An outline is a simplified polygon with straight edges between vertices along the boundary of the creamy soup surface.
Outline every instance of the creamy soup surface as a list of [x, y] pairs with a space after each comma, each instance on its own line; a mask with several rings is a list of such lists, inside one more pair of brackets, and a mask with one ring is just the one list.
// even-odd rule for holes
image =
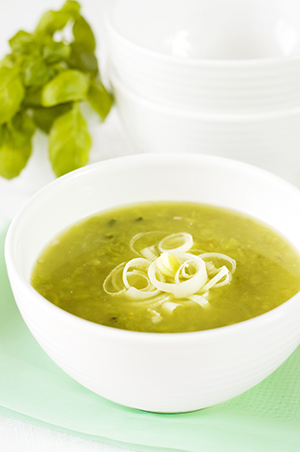
[[79, 222], [53, 239], [38, 258], [32, 274], [32, 285], [45, 298], [63, 310], [90, 321], [115, 328], [144, 332], [163, 333], [187, 332], [211, 329], [237, 323], [255, 317], [281, 305], [300, 290], [300, 260], [298, 252], [278, 233], [259, 221], [234, 211], [212, 206], [182, 202], [153, 202], [122, 207], [94, 215]]

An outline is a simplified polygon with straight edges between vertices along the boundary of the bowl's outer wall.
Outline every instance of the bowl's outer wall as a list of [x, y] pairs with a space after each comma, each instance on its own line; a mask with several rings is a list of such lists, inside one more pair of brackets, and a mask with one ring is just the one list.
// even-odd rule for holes
[[250, 388], [275, 370], [300, 343], [300, 300], [298, 295], [278, 308], [255, 319], [233, 326], [204, 332], [169, 335], [161, 335], [129, 332], [96, 325], [66, 313], [42, 298], [28, 283], [35, 260], [42, 249], [58, 232], [87, 215], [116, 206], [135, 202], [165, 200], [182, 200], [208, 203], [240, 210], [272, 225], [300, 249], [300, 195], [298, 191], [277, 177], [241, 163], [206, 156], [186, 155], [141, 155], [112, 160], [91, 166], [56, 181], [35, 196], [13, 222], [8, 233], [6, 245], [6, 259], [9, 276], [16, 300], [22, 315], [33, 335], [51, 358], [71, 376], [88, 388], [109, 399], [128, 406], [158, 412], [175, 412], [192, 410], [215, 404], [233, 397]]
[[246, 115], [238, 114], [232, 115], [208, 114], [196, 111], [168, 108], [160, 104], [149, 101], [137, 95], [112, 74], [112, 83], [117, 107], [127, 129], [141, 150], [146, 152], [167, 153], [201, 153], [243, 160], [254, 163], [263, 164], [265, 167], [279, 169], [282, 175], [291, 173], [291, 161], [295, 160], [300, 148], [300, 136], [298, 132], [300, 128], [300, 109], [280, 110], [269, 113]]
[[277, 63], [267, 63], [260, 65], [251, 65], [251, 59], [245, 64], [239, 60], [232, 64], [215, 64], [209, 60], [198, 64], [187, 59], [168, 59], [143, 52], [141, 48], [133, 48], [122, 41], [113, 28], [108, 24], [107, 28], [109, 52], [108, 62], [111, 70], [117, 74], [124, 85], [140, 97], [161, 105], [168, 106], [176, 110], [193, 110], [204, 113], [246, 114], [251, 113], [258, 114], [264, 112], [280, 111], [298, 107], [300, 96], [299, 80], [300, 74], [300, 59], [284, 59], [284, 65], [280, 59]]
[[298, 82], [300, 75], [300, 6], [298, 0], [242, 0], [232, 0], [224, 2], [223, 0], [176, 0], [143, 0], [116, 0], [111, 2], [105, 21], [109, 50], [109, 61], [125, 86], [142, 98], [180, 110], [196, 110], [200, 112], [239, 114], [279, 111], [295, 108], [299, 105], [300, 93], [300, 86]]
[[204, 0], [175, 0], [143, 0], [118, 0], [112, 2], [108, 16], [111, 26], [125, 46], [133, 48], [137, 53], [146, 54], [154, 59], [185, 60], [196, 64], [203, 65], [203, 61], [221, 61], [225, 66], [236, 61], [245, 61], [254, 66], [259, 66], [260, 61], [280, 61], [299, 56], [299, 42], [300, 28], [299, 24], [300, 10], [299, 2], [295, 0], [235, 0], [212, 0], [208, 2]]

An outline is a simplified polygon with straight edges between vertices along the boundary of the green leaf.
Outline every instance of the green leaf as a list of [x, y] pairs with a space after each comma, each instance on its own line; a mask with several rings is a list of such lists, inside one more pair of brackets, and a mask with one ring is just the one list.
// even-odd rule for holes
[[16, 62], [13, 54], [7, 54], [0, 62], [0, 68], [3, 67], [7, 67], [11, 68], [16, 66]]
[[36, 128], [34, 123], [31, 117], [25, 112], [20, 112], [11, 120], [11, 129], [14, 134], [14, 140], [17, 146], [18, 147], [22, 147], [27, 146], [31, 139], [34, 133]]
[[[45, 132], [50, 133], [49, 152], [54, 171], [58, 176], [86, 164], [88, 160], [91, 140], [86, 123], [80, 112], [78, 102], [86, 98], [104, 121], [113, 103], [113, 96], [106, 91], [100, 80], [94, 80], [98, 74], [98, 62], [94, 53], [96, 45], [94, 34], [89, 24], [80, 14], [80, 3], [74, 0], [67, 0], [58, 11], [48, 11], [42, 17], [33, 33], [20, 30], [9, 41], [12, 53], [4, 57], [0, 63], [0, 175], [9, 178], [17, 176], [26, 164], [31, 152], [31, 138], [36, 126]], [[30, 109], [31, 118], [24, 110]]]
[[35, 30], [35, 35], [39, 37], [49, 36], [53, 36], [55, 32], [63, 29], [67, 24], [70, 19], [74, 19], [78, 17], [80, 9], [80, 6], [78, 2], [70, 0], [65, 2], [65, 3], [59, 11], [54, 11], [50, 10], [45, 13], [40, 20]]
[[73, 27], [74, 44], [81, 47], [85, 52], [89, 53], [94, 51], [96, 47], [96, 43], [94, 35], [90, 26], [82, 16], [79, 16], [75, 21]]
[[22, 108], [28, 108], [37, 106], [41, 106], [42, 98], [42, 87], [30, 87], [26, 89], [25, 94], [22, 105]]
[[24, 66], [22, 76], [23, 82], [26, 87], [34, 86], [37, 87], [45, 85], [48, 81], [54, 74], [54, 71], [49, 68], [45, 63], [43, 59], [33, 59], [28, 62]]
[[67, 23], [72, 17], [69, 12], [57, 11], [52, 11], [50, 10], [45, 13], [40, 20], [35, 30], [35, 35], [40, 39], [46, 36], [52, 36], [56, 31], [61, 30], [65, 27]]
[[69, 45], [65, 44], [62, 42], [54, 42], [53, 40], [49, 40], [49, 41], [43, 48], [43, 57], [47, 64], [51, 64], [56, 63], [62, 61], [66, 61], [69, 59], [71, 52], [71, 48]]
[[50, 65], [51, 69], [54, 71], [55, 75], [57, 75], [66, 70], [70, 68], [68, 67], [67, 63], [64, 61], [60, 61], [60, 62]]
[[11, 48], [14, 53], [29, 54], [37, 56], [39, 55], [39, 46], [36, 41], [33, 35], [30, 33], [20, 30], [9, 40], [9, 43]]
[[76, 17], [80, 12], [81, 7], [79, 3], [77, 1], [73, 0], [67, 0], [63, 6], [62, 7], [60, 11], [69, 13], [70, 14], [74, 17]]
[[38, 107], [32, 109], [33, 119], [36, 125], [44, 132], [48, 134], [55, 120], [60, 116], [71, 110], [73, 105], [71, 102], [66, 104], [62, 104], [52, 107]]
[[79, 168], [87, 164], [89, 159], [89, 153], [92, 142], [86, 123], [80, 112], [79, 105], [74, 103], [72, 110], [56, 119], [50, 132], [49, 149], [49, 155], [54, 171], [57, 177]]
[[0, 127], [0, 175], [7, 179], [11, 179], [19, 175], [22, 170], [26, 165], [32, 150], [32, 137], [35, 130], [35, 126], [32, 120], [26, 112], [20, 112], [13, 118], [11, 122], [4, 124]]
[[19, 109], [24, 96], [24, 90], [18, 68], [1, 67], [0, 70], [0, 124], [9, 121], [16, 113]]
[[71, 56], [69, 62], [70, 66], [88, 74], [93, 78], [97, 75], [98, 71], [98, 64], [97, 59], [93, 52], [86, 52], [84, 47], [83, 47], [72, 42], [71, 47], [72, 51], [71, 52]]
[[[15, 53], [11, 53], [10, 56], [11, 64], [8, 64], [5, 66], [10, 67], [19, 67], [20, 69], [20, 74], [24, 65], [25, 65], [30, 61], [36, 57], [29, 54]], [[14, 65], [12, 64], [13, 62], [14, 64]]]
[[45, 86], [42, 92], [42, 106], [53, 106], [62, 103], [79, 100], [83, 99], [88, 89], [89, 83], [89, 77], [81, 72], [76, 70], [69, 69], [59, 74], [49, 82]]
[[107, 91], [103, 85], [100, 80], [96, 79], [91, 81], [90, 84], [89, 89], [87, 93], [86, 98], [97, 113], [101, 116], [102, 120], [104, 120], [109, 112], [113, 103], [113, 96]]

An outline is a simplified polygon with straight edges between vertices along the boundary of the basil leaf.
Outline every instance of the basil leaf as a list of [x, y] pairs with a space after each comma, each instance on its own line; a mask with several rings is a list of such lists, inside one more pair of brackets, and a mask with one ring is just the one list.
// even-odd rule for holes
[[67, 0], [60, 10], [60, 11], [69, 13], [71, 15], [75, 17], [80, 13], [81, 6], [80, 5], [77, 1], [73, 0]]
[[47, 64], [51, 64], [56, 63], [61, 61], [65, 61], [69, 59], [71, 52], [71, 48], [69, 45], [65, 44], [62, 42], [56, 42], [52, 40], [50, 40], [43, 48], [43, 57]]
[[68, 0], [59, 11], [53, 11], [51, 10], [45, 13], [40, 20], [35, 30], [35, 35], [39, 37], [49, 36], [53, 36], [55, 32], [63, 29], [67, 24], [70, 19], [77, 18], [80, 10], [80, 6], [78, 2], [70, 0]]
[[42, 106], [53, 106], [58, 104], [67, 102], [72, 101], [81, 100], [85, 95], [87, 91], [89, 84], [89, 77], [86, 75], [76, 70], [71, 70], [71, 69], [60, 73], [54, 78], [44, 86], [42, 93]]
[[89, 153], [92, 142], [86, 123], [80, 112], [78, 104], [74, 104], [72, 110], [56, 119], [50, 132], [49, 147], [49, 155], [52, 166], [55, 173], [58, 177], [71, 171], [81, 167], [87, 164], [89, 159]]
[[50, 10], [45, 13], [40, 20], [35, 30], [35, 35], [40, 39], [46, 36], [52, 36], [56, 31], [61, 30], [65, 27], [67, 23], [72, 16], [68, 12], [58, 11], [52, 11]]
[[74, 44], [80, 46], [82, 50], [88, 53], [90, 52], [94, 52], [96, 45], [95, 39], [94, 35], [90, 26], [82, 16], [79, 16], [75, 21], [73, 27]]
[[91, 105], [97, 113], [101, 116], [102, 120], [104, 120], [109, 112], [113, 103], [113, 96], [107, 91], [103, 85], [100, 80], [96, 79], [91, 81], [90, 84], [89, 89], [86, 95], [86, 98]]
[[39, 55], [39, 46], [35, 40], [33, 35], [29, 33], [22, 30], [21, 30], [15, 34], [9, 41], [10, 46], [12, 50], [14, 53], [29, 54], [37, 56]]
[[22, 77], [24, 85], [27, 87], [33, 86], [38, 87], [46, 84], [49, 79], [55, 74], [45, 63], [43, 59], [33, 59], [26, 64], [23, 70]]
[[33, 119], [36, 125], [44, 132], [48, 134], [55, 120], [60, 116], [71, 110], [73, 105], [71, 102], [66, 104], [62, 104], [52, 107], [38, 107], [32, 109]]
[[69, 62], [70, 66], [88, 74], [93, 78], [97, 75], [98, 71], [98, 64], [97, 59], [93, 52], [86, 52], [84, 47], [82, 47], [74, 43], [70, 44], [71, 50], [71, 56]]
[[113, 97], [96, 77], [99, 73], [97, 59], [95, 55], [96, 42], [92, 29], [80, 12], [80, 4], [75, 0], [66, 0], [60, 10], [45, 12], [33, 33], [29, 33], [23, 30], [18, 31], [9, 41], [12, 52], [4, 57], [0, 62], [0, 175], [9, 178], [17, 176], [26, 164], [31, 152], [31, 138], [36, 127], [50, 134], [49, 153], [54, 171], [58, 176], [86, 164], [88, 160], [91, 140], [86, 123], [80, 112], [78, 102], [86, 98], [104, 121], [113, 103]]
[[24, 90], [18, 68], [1, 67], [0, 70], [0, 124], [9, 121], [15, 114], [19, 109], [24, 96]]
[[7, 67], [11, 68], [16, 66], [16, 62], [14, 57], [13, 54], [7, 54], [0, 62], [0, 68], [3, 67]]
[[41, 106], [42, 96], [42, 88], [40, 87], [30, 87], [26, 89], [25, 94], [22, 105], [22, 108], [28, 108], [37, 106]]
[[25, 112], [20, 112], [11, 120], [9, 127], [12, 132], [14, 137], [14, 141], [17, 147], [22, 147], [27, 146], [31, 139], [34, 133], [36, 128], [34, 123], [31, 117]]
[[32, 150], [32, 144], [31, 142], [33, 134], [35, 130], [35, 126], [32, 120], [26, 112], [20, 112], [13, 118], [11, 122], [4, 124], [0, 127], [0, 175], [7, 179], [11, 179], [19, 175], [22, 170], [26, 165]]
[[20, 69], [20, 74], [25, 64], [26, 65], [29, 61], [32, 61], [35, 57], [29, 54], [15, 53], [11, 53], [10, 56], [11, 63], [14, 63], [14, 66], [12, 64], [8, 64], [5, 66], [9, 67], [19, 67]]

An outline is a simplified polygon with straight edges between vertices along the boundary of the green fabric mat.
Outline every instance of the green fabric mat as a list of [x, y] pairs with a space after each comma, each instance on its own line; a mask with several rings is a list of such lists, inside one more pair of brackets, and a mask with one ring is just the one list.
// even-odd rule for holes
[[202, 452], [300, 452], [300, 346], [279, 369], [263, 382], [239, 397], [217, 406], [185, 414], [159, 414], [149, 413], [123, 407], [100, 397], [81, 386], [57, 367], [38, 345], [23, 321], [16, 306], [7, 277], [3, 253], [3, 247], [7, 225], [0, 228], [0, 399], [1, 413], [51, 428], [129, 448], [138, 451], [169, 452], [173, 451]]

